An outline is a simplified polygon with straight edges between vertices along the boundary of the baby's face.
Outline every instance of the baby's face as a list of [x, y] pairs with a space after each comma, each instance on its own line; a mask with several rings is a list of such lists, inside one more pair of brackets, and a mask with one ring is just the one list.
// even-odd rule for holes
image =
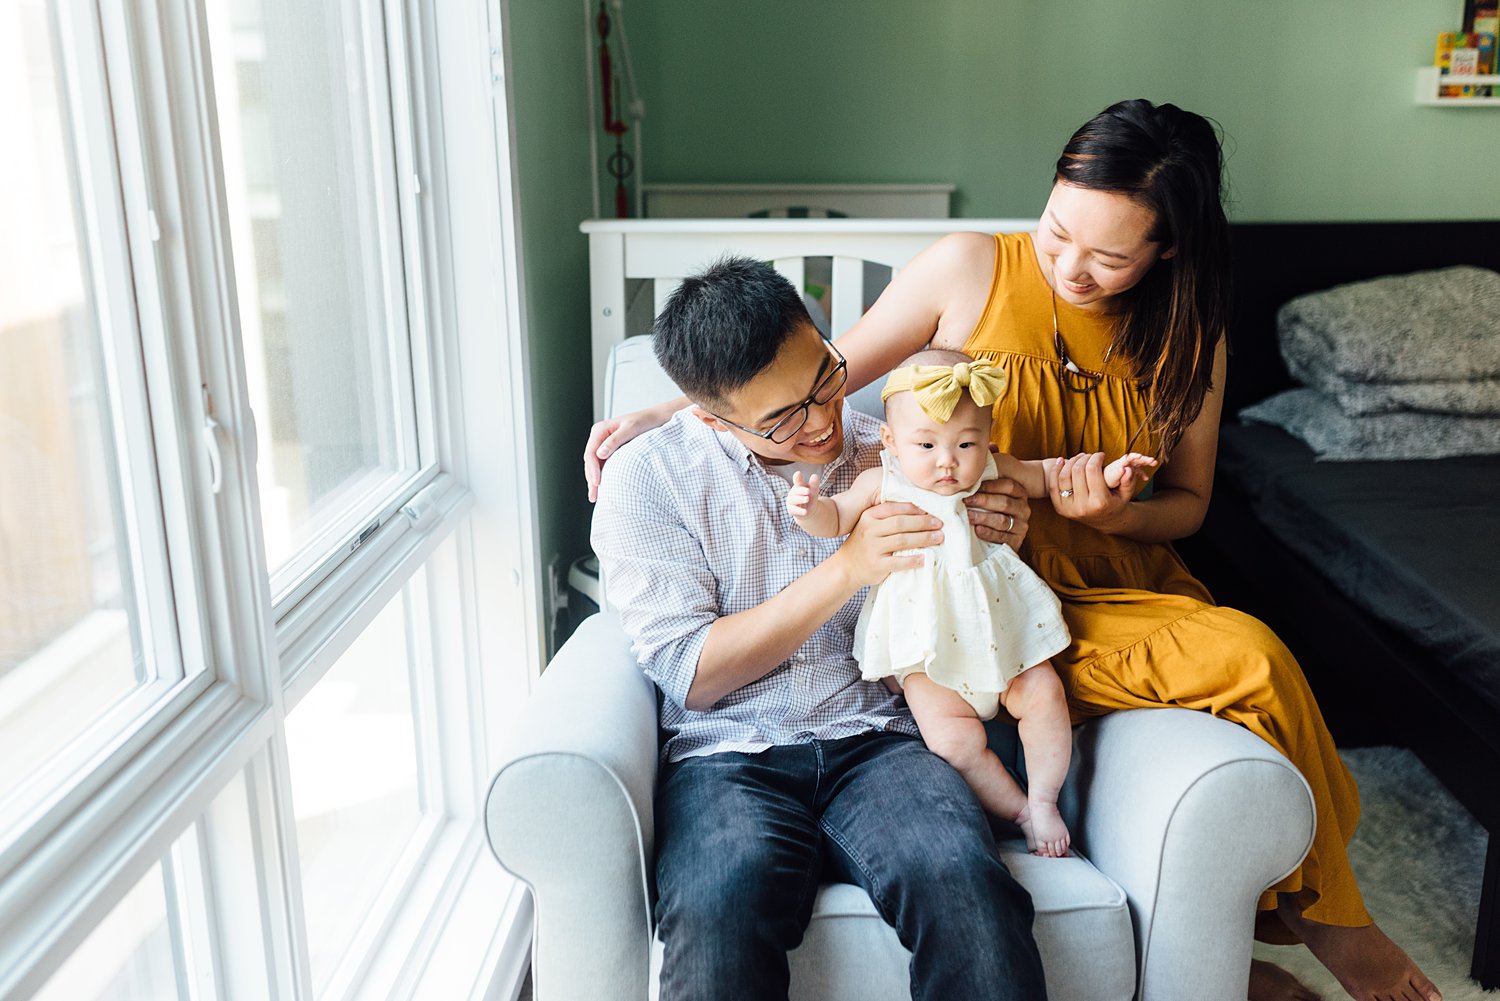
[[939, 424], [925, 414], [910, 391], [891, 395], [886, 404], [887, 423], [882, 428], [883, 443], [897, 458], [906, 477], [915, 485], [942, 495], [962, 493], [975, 485], [983, 475], [989, 454], [992, 417], [988, 408], [981, 408], [966, 394], [960, 399], [949, 422]]

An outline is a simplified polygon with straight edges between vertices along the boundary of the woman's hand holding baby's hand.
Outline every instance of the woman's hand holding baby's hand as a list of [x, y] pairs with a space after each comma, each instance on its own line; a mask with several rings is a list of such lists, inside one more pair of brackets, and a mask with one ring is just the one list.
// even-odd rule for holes
[[1105, 483], [1110, 489], [1123, 491], [1133, 496], [1135, 486], [1147, 478], [1147, 471], [1157, 466], [1157, 459], [1140, 453], [1131, 452], [1121, 456], [1104, 467], [1103, 474]]
[[804, 480], [801, 471], [794, 471], [792, 485], [785, 499], [786, 506], [793, 517], [801, 519], [809, 516], [814, 502], [817, 498], [820, 484], [820, 476], [814, 472], [809, 479]]
[[1157, 465], [1156, 459], [1137, 453], [1129, 453], [1106, 466], [1103, 453], [1081, 453], [1069, 459], [1058, 459], [1056, 464], [1045, 471], [1048, 490], [1054, 508], [1059, 514], [1111, 534], [1121, 531], [1128, 516], [1128, 507], [1138, 486], [1146, 477], [1146, 471]]

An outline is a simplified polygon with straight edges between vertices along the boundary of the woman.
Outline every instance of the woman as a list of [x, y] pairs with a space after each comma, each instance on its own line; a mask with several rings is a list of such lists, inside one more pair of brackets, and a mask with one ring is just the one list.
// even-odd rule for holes
[[[926, 343], [994, 361], [1007, 371], [1008, 383], [994, 423], [994, 444], [1021, 459], [1069, 454], [1046, 505], [1029, 512], [1015, 485], [1000, 481], [970, 513], [985, 537], [1013, 544], [1030, 535], [1030, 564], [1060, 595], [1074, 643], [1053, 660], [1067, 687], [1074, 719], [1130, 708], [1169, 705], [1201, 709], [1243, 725], [1281, 751], [1300, 769], [1314, 791], [1318, 830], [1305, 863], [1262, 898], [1262, 930], [1299, 937], [1358, 1001], [1439, 1001], [1441, 995], [1404, 952], [1375, 926], [1364, 907], [1346, 853], [1358, 816], [1358, 792], [1335, 747], [1299, 666], [1270, 630], [1244, 613], [1218, 607], [1167, 543], [1197, 531], [1209, 504], [1222, 399], [1228, 268], [1227, 224], [1221, 205], [1221, 154], [1215, 129], [1201, 116], [1137, 99], [1111, 106], [1075, 132], [1057, 163], [1053, 189], [1035, 235], [951, 234], [917, 256], [838, 345], [848, 360], [850, 387], [866, 385]], [[584, 458], [592, 494], [607, 453], [673, 411], [670, 404], [595, 426]], [[1162, 463], [1147, 500], [1105, 485], [1102, 458], [1134, 450], [1156, 455]], [[1274, 966], [1252, 966], [1251, 999], [1314, 997]]]

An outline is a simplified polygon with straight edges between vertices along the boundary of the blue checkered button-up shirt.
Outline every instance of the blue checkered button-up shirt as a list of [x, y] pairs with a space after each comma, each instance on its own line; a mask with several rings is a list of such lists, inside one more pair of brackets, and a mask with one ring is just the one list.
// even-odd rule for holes
[[[708, 633], [715, 619], [759, 606], [836, 551], [844, 540], [811, 537], [793, 522], [782, 500], [789, 486], [732, 435], [714, 431], [684, 410], [662, 427], [635, 440], [609, 459], [593, 520], [592, 539], [611, 603], [617, 606], [641, 668], [662, 692], [660, 723], [670, 736], [663, 752], [669, 761], [724, 751], [754, 752], [776, 745], [842, 737], [877, 729], [917, 733], [906, 705], [878, 682], [864, 682], [852, 654], [852, 633], [864, 596], [862, 590], [811, 636], [789, 660], [700, 713], [684, 708]], [[845, 450], [825, 471], [822, 493], [847, 490], [858, 473], [876, 462], [881, 447], [877, 422], [845, 405]]]

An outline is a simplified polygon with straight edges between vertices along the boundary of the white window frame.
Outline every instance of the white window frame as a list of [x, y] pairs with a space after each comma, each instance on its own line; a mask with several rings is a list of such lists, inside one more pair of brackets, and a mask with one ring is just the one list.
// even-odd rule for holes
[[179, 533], [196, 557], [173, 579], [189, 581], [201, 635], [185, 629], [183, 649], [207, 663], [102, 763], [0, 854], [0, 997], [24, 997], [38, 989], [143, 874], [162, 860], [170, 898], [195, 931], [173, 930], [184, 997], [311, 999], [285, 738], [285, 717], [377, 610], [446, 539], [457, 545], [454, 629], [432, 630], [432, 656], [463, 666], [422, 683], [414, 710], [447, 720], [422, 783], [441, 792], [449, 811], [411, 842], [405, 877], [389, 884], [385, 912], [362, 932], [364, 954], [342, 968], [326, 998], [513, 997], [530, 941], [530, 898], [490, 857], [482, 832], [482, 800], [506, 728], [540, 669], [544, 646], [529, 394], [504, 0], [385, 0], [416, 408], [434, 418], [418, 428], [421, 469], [373, 533], [282, 608], [273, 605], [258, 528], [254, 430], [244, 381], [201, 8], [163, 0], [120, 6], [104, 0], [62, 0], [70, 53], [103, 46], [114, 87], [128, 80], [145, 102], [138, 162], [121, 142], [135, 295], [158, 295], [165, 328], [141, 330], [145, 365], [156, 367], [150, 413], [175, 446], [157, 459], [166, 531]]

